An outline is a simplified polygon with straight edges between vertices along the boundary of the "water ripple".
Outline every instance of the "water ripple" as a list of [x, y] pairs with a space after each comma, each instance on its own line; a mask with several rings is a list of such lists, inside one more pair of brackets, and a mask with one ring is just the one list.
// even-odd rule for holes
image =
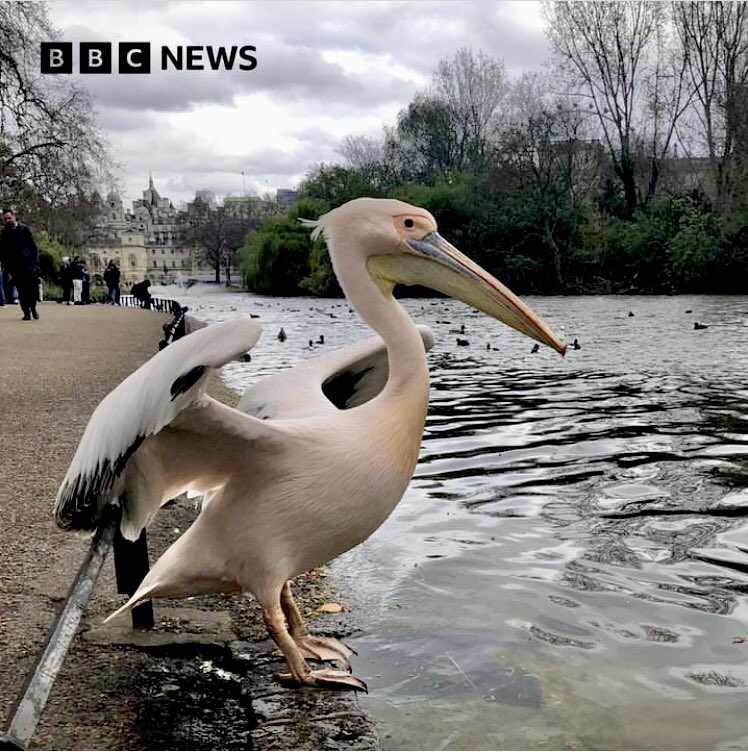
[[[430, 356], [431, 402], [417, 474], [403, 502], [381, 531], [343, 563], [372, 621], [372, 672], [383, 671], [388, 678], [371, 684], [372, 692], [396, 703], [411, 698], [410, 713], [417, 718], [419, 703], [444, 696], [444, 672], [476, 665], [500, 678], [504, 652], [510, 644], [531, 670], [544, 697], [569, 698], [567, 724], [578, 729], [583, 746], [674, 747], [692, 744], [686, 732], [712, 748], [748, 736], [743, 706], [715, 705], [703, 692], [745, 692], [744, 649], [732, 639], [748, 631], [748, 409], [748, 304], [745, 298], [548, 298], [529, 301], [553, 325], [583, 346], [562, 360], [550, 352], [530, 353], [531, 344], [503, 326], [451, 301], [406, 301], [414, 318], [433, 327], [437, 343]], [[331, 350], [368, 333], [355, 320], [326, 316], [339, 302], [230, 297], [237, 310], [260, 312], [270, 333], [282, 324], [290, 338], [284, 345], [266, 335], [250, 365], [233, 365], [228, 376], [238, 387], [310, 357], [306, 342], [323, 332]], [[420, 669], [416, 704], [412, 681], [398, 672], [399, 643], [385, 637], [392, 630], [402, 635], [410, 655], [450, 655], [448, 663], [426, 662]], [[424, 724], [397, 713], [392, 745], [403, 744], [409, 729], [433, 749], [444, 743]], [[226, 317], [226, 295], [186, 302], [208, 321]], [[600, 724], [596, 732], [578, 722], [577, 707], [590, 705]], [[495, 721], [478, 706], [461, 709], [477, 728]], [[450, 329], [464, 322], [470, 347], [457, 347]], [[611, 741], [606, 726], [624, 728], [623, 717], [632, 721]], [[538, 699], [551, 726], [553, 703]], [[695, 319], [711, 324], [703, 333], [692, 329]], [[669, 726], [655, 721], [668, 715], [680, 719]], [[604, 677], [590, 689], [589, 676]], [[358, 661], [367, 661], [365, 644]]]

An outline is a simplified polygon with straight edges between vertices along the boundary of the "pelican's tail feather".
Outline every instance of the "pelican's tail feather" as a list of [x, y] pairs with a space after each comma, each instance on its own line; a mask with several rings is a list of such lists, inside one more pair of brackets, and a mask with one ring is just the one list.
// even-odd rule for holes
[[202, 534], [203, 526], [199, 523], [203, 518], [199, 516], [197, 521], [161, 556], [150, 570], [128, 602], [107, 617], [105, 623], [123, 613], [132, 609], [144, 601], [159, 598], [180, 598], [203, 595], [239, 592], [242, 588], [236, 579], [228, 574], [225, 568], [221, 550], [218, 542]]
[[157, 582], [145, 587], [141, 586], [125, 604], [106, 617], [103, 622], [105, 624], [122, 614], [131, 610], [141, 603], [154, 597], [158, 596], [157, 591], [161, 584]]

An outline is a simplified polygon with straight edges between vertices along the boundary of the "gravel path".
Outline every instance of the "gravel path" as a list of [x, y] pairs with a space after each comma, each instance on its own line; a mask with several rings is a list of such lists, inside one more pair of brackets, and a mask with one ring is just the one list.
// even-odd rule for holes
[[[46, 749], [373, 749], [378, 745], [372, 724], [362, 715], [354, 695], [315, 690], [284, 689], [272, 680], [272, 672], [281, 668], [259, 620], [255, 603], [250, 598], [219, 596], [156, 605], [157, 629], [142, 639], [120, 623], [118, 633], [100, 630], [101, 619], [124, 600], [116, 592], [111, 556], [104, 567], [79, 636], [72, 646], [31, 746]], [[43, 302], [39, 321], [23, 322], [17, 305], [0, 308], [0, 408], [3, 415], [0, 444], [0, 715], [4, 727], [21, 688], [88, 547], [88, 538], [57, 530], [51, 512], [54, 496], [94, 407], [113, 387], [155, 353], [168, 316], [147, 311], [106, 306], [66, 306]], [[191, 523], [197, 512], [189, 502], [181, 501], [163, 508], [148, 534], [152, 561]], [[304, 609], [313, 614], [326, 593], [324, 571], [303, 578], [298, 589]], [[349, 613], [316, 617], [315, 630], [343, 635], [354, 632]], [[237, 398], [216, 378], [209, 389], [214, 396], [233, 403]], [[199, 636], [184, 642], [184, 632]]]

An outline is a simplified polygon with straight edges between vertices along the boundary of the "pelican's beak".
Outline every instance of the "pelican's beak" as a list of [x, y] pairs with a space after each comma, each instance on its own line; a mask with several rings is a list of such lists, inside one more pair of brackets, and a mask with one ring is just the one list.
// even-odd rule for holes
[[394, 255], [372, 256], [368, 262], [371, 273], [401, 284], [427, 286], [476, 308], [564, 355], [567, 347], [541, 318], [500, 282], [444, 239], [436, 232], [431, 232], [419, 240], [409, 239], [403, 241], [400, 247], [402, 252]]

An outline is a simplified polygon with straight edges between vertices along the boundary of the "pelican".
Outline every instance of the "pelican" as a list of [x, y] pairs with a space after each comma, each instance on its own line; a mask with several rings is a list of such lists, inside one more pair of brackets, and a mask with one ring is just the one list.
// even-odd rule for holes
[[[335, 273], [351, 306], [379, 336], [259, 382], [245, 393], [235, 410], [204, 393], [209, 372], [246, 353], [259, 339], [260, 323], [244, 318], [207, 326], [171, 344], [123, 381], [95, 409], [55, 501], [56, 521], [63, 528], [93, 530], [106, 504], [121, 505], [121, 531], [126, 538], [135, 539], [162, 503], [187, 490], [206, 494], [202, 509], [192, 526], [159, 558], [131, 599], [108, 618], [112, 618], [148, 599], [228, 592], [250, 592], [258, 601], [267, 630], [285, 657], [289, 671], [278, 678], [299, 684], [366, 690], [364, 682], [350, 673], [350, 648], [338, 640], [311, 635], [293, 599], [290, 582], [295, 576], [324, 564], [367, 539], [391, 515], [414, 474], [427, 411], [429, 380], [426, 352], [434, 340], [427, 328], [418, 328], [392, 294], [396, 284], [427, 286], [464, 302], [563, 354], [566, 348], [548, 326], [507, 288], [440, 236], [434, 219], [428, 211], [396, 200], [359, 198], [304, 224], [312, 228], [312, 238], [325, 237]], [[310, 668], [307, 660], [336, 661], [344, 667]]]

